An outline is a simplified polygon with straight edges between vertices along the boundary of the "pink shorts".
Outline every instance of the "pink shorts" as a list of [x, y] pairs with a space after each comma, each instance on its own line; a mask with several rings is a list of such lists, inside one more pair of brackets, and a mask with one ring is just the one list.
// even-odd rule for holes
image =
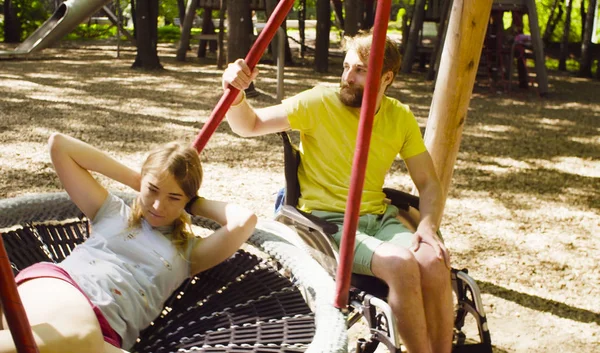
[[45, 262], [40, 262], [26, 268], [17, 274], [15, 278], [17, 286], [29, 280], [39, 278], [54, 278], [62, 280], [70, 284], [80, 291], [86, 298], [90, 304], [95, 314], [100, 325], [101, 331], [104, 337], [104, 341], [120, 349], [122, 345], [122, 340], [118, 333], [114, 331], [98, 307], [91, 302], [87, 296], [77, 284], [65, 270], [53, 263]]

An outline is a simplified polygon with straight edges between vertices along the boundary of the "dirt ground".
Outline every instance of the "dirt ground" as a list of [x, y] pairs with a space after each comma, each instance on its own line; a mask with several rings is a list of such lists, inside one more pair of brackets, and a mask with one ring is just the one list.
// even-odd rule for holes
[[[600, 82], [580, 79], [566, 74], [550, 72], [550, 97], [541, 99], [533, 88], [510, 93], [491, 92], [484, 77], [479, 78], [471, 102], [442, 227], [454, 267], [467, 268], [480, 285], [495, 352], [597, 352], [600, 348], [600, 93]], [[191, 142], [206, 121], [221, 95], [220, 73], [213, 58], [200, 60], [192, 57], [185, 63], [176, 62], [173, 45], [160, 46], [163, 72], [145, 73], [129, 69], [135, 53], [131, 48], [124, 48], [117, 59], [115, 44], [94, 43], [46, 50], [25, 60], [0, 60], [0, 197], [4, 198], [61, 189], [49, 159], [46, 142], [51, 132], [57, 131], [73, 135], [108, 151], [124, 162], [138, 166], [148, 148], [175, 139]], [[206, 176], [202, 193], [207, 197], [235, 202], [251, 207], [261, 218], [271, 218], [275, 193], [283, 184], [282, 148], [277, 136], [243, 139], [232, 133], [228, 125], [222, 123], [202, 154]], [[424, 81], [424, 73], [417, 73], [399, 77], [388, 93], [411, 106], [421, 125], [425, 128], [433, 91], [431, 83]], [[332, 62], [330, 74], [317, 74], [309, 64], [285, 68], [285, 95], [289, 96], [321, 82], [337, 86], [341, 65]], [[262, 96], [250, 100], [256, 107], [276, 103], [275, 66], [260, 64], [261, 75], [256, 84]], [[385, 184], [407, 190], [411, 182], [399, 160]]]

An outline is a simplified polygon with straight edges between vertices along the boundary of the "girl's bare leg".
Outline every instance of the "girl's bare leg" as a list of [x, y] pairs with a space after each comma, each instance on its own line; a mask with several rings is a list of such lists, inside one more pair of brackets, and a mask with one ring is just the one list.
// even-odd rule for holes
[[[25, 282], [18, 287], [20, 296], [31, 326], [35, 340], [41, 353], [78, 353], [82, 352], [105, 353], [104, 343], [99, 324], [91, 306], [83, 294], [73, 286], [62, 280], [51, 278], [39, 278]], [[0, 353], [16, 353], [16, 348], [8, 329], [0, 330]], [[2, 320], [6, 322], [4, 316]]]

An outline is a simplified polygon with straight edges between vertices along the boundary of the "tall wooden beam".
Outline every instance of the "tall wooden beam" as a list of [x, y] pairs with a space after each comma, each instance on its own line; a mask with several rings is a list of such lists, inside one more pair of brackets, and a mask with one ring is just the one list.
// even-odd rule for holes
[[492, 0], [454, 0], [451, 12], [441, 61], [424, 138], [442, 185], [444, 202], [447, 198], [459, 146], [481, 54], [492, 5]]

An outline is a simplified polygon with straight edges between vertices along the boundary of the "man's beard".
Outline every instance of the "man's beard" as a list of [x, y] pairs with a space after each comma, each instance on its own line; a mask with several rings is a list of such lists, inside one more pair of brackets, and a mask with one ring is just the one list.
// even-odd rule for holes
[[364, 92], [364, 88], [357, 85], [351, 85], [342, 81], [340, 84], [340, 91], [339, 95], [342, 103], [350, 107], [359, 108], [361, 107]]

